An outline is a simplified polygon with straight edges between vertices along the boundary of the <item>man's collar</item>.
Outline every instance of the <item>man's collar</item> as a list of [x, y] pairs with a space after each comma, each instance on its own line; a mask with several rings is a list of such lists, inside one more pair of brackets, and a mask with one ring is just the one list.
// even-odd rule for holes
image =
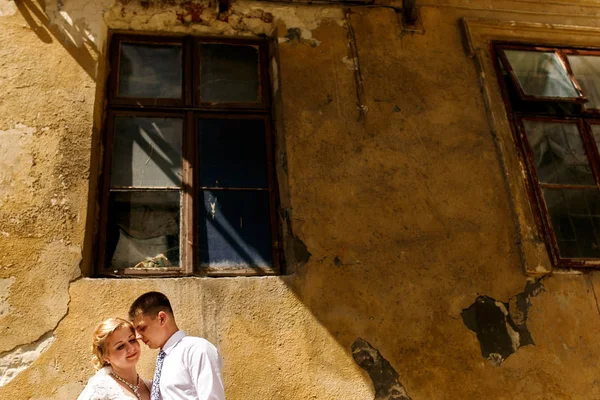
[[186, 334], [183, 330], [179, 330], [173, 334], [167, 341], [163, 347], [162, 350], [168, 355], [170, 352], [181, 339], [186, 336]]

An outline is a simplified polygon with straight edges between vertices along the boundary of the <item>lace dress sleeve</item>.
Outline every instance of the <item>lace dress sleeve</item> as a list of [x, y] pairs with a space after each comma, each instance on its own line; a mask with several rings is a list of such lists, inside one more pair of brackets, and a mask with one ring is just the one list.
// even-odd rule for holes
[[79, 396], [77, 400], [118, 400], [127, 399], [123, 395], [123, 393], [118, 384], [108, 375], [109, 371], [104, 368], [99, 371], [91, 378], [89, 380], [86, 386]]

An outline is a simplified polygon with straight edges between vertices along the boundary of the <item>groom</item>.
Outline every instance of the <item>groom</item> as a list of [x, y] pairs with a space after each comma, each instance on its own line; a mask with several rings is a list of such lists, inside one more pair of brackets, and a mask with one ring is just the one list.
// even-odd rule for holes
[[134, 301], [129, 310], [129, 316], [141, 340], [151, 349], [161, 348], [157, 358], [150, 400], [225, 400], [223, 382], [221, 373], [222, 367], [222, 359], [217, 349], [209, 342], [202, 338], [188, 336], [177, 327], [169, 300], [164, 294], [157, 292], [149, 292], [142, 295]]

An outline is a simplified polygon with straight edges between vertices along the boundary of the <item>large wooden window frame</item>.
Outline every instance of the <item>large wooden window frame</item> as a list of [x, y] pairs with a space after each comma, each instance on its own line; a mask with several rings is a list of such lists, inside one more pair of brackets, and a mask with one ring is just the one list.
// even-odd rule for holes
[[[514, 109], [507, 86], [503, 78], [502, 68], [505, 69], [521, 100], [533, 102], [556, 102], [584, 104], [587, 100], [567, 61], [567, 55], [585, 55], [600, 56], [600, 49], [559, 47], [520, 44], [490, 41], [492, 59], [509, 121], [513, 130], [514, 138], [517, 145], [519, 158], [526, 171], [526, 184], [538, 230], [544, 239], [554, 266], [561, 268], [595, 268], [600, 267], [600, 258], [569, 258], [561, 257], [557, 239], [543, 195], [543, 189], [591, 189], [600, 190], [600, 154], [591, 131], [591, 125], [600, 125], [600, 109], [592, 109], [581, 107], [581, 111], [576, 115], [559, 115], [555, 113], [525, 112]], [[595, 181], [595, 185], [579, 185], [544, 183], [539, 181], [534, 161], [534, 156], [525, 132], [524, 121], [532, 121], [575, 124], [578, 129], [589, 164]], [[503, 51], [504, 49], [549, 52], [555, 52], [566, 69], [569, 78], [573, 83], [580, 96], [576, 98], [560, 98], [529, 96], [523, 92], [511, 67]]]
[[[274, 143], [271, 120], [272, 116], [268, 67], [268, 44], [266, 40], [242, 38], [210, 38], [186, 36], [154, 36], [113, 33], [110, 39], [109, 63], [110, 69], [107, 86], [105, 122], [102, 139], [103, 157], [99, 196], [100, 212], [96, 243], [96, 275], [103, 276], [219, 276], [268, 275], [281, 273], [282, 259], [280, 232], [277, 215], [278, 195], [274, 163]], [[113, 269], [106, 267], [107, 228], [109, 195], [111, 190], [110, 179], [115, 117], [131, 117], [165, 118], [174, 117], [183, 119], [182, 155], [183, 160], [182, 171], [180, 229], [180, 267], [146, 269], [142, 268]], [[200, 268], [199, 235], [196, 228], [200, 220], [195, 208], [195, 198], [200, 204], [202, 190], [263, 190], [268, 191], [269, 205], [269, 221], [271, 232], [272, 268], [238, 267]], [[264, 120], [268, 188], [245, 188], [201, 187], [193, 182], [199, 182], [199, 146], [197, 138], [198, 122], [203, 119]], [[147, 45], [174, 45], [182, 47], [182, 87], [180, 99], [130, 98], [118, 96], [118, 72], [120, 47], [124, 42]], [[242, 45], [256, 47], [259, 55], [259, 76], [258, 101], [241, 103], [203, 102], [200, 98], [199, 84], [201, 64], [200, 44]], [[132, 191], [143, 190], [130, 187]]]

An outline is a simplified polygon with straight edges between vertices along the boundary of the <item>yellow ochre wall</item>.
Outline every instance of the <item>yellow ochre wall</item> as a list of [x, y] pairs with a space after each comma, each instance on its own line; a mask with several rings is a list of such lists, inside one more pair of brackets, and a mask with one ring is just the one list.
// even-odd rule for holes
[[[452, 0], [417, 0], [419, 19], [413, 26], [401, 22], [401, 2], [380, 2], [370, 7], [234, 1], [226, 21], [217, 18], [216, 3], [148, 0], [0, 0], [0, 399], [75, 399], [93, 372], [89, 351], [91, 331], [102, 318], [125, 315], [131, 301], [147, 290], [161, 290], [171, 298], [180, 327], [217, 345], [223, 357], [227, 399], [375, 399], [372, 377], [353, 358], [353, 342], [380, 361], [391, 375], [374, 377], [377, 384], [389, 384], [389, 377], [414, 400], [450, 399], [600, 399], [600, 317], [596, 294], [600, 289], [600, 275], [552, 269], [535, 224], [495, 78], [490, 76], [489, 39], [510, 37], [515, 40], [600, 47], [600, 1]], [[238, 36], [268, 35], [278, 44], [272, 67], [278, 131], [278, 173], [286, 222], [290, 275], [263, 277], [138, 279], [99, 279], [90, 277], [103, 100], [107, 36], [110, 30]], [[462, 314], [479, 298], [497, 299], [498, 308], [527, 328], [535, 344], [519, 346], [502, 363], [483, 357], [477, 333], [468, 328]], [[145, 348], [139, 368], [144, 378], [152, 377], [155, 352]], [[303, 245], [311, 256], [302, 262]]]

